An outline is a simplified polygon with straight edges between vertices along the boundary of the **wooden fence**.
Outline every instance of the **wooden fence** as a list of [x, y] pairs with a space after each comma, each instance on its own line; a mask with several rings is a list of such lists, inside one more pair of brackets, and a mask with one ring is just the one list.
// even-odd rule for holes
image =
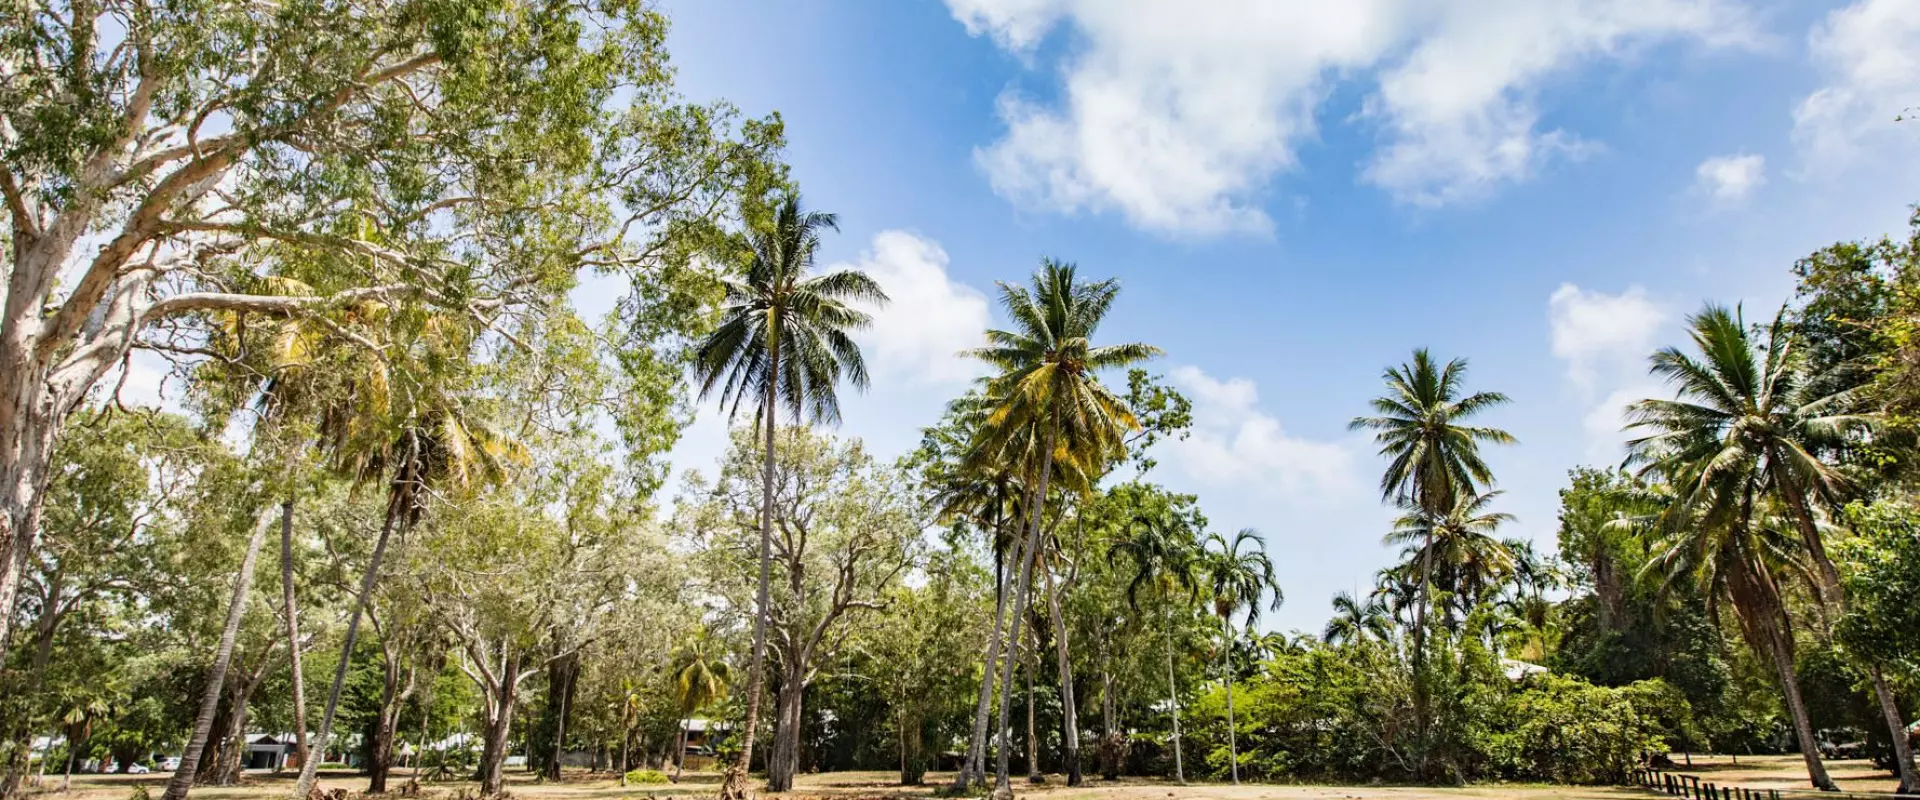
[[1631, 774], [1633, 785], [1692, 800], [1781, 800], [1781, 793], [1776, 789], [1758, 790], [1732, 786], [1718, 786], [1711, 782], [1704, 782], [1697, 776], [1667, 772], [1655, 769], [1640, 769]]

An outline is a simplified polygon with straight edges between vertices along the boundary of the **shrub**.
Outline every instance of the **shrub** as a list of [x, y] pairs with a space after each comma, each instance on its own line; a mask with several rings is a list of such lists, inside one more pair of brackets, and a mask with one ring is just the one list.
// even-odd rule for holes
[[669, 777], [662, 771], [651, 769], [637, 769], [627, 773], [625, 779], [628, 784], [664, 784], [669, 782]]

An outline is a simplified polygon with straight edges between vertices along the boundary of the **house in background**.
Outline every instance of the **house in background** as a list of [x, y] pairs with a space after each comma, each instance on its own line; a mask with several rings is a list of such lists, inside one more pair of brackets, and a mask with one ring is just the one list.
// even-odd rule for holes
[[242, 767], [249, 770], [273, 770], [278, 771], [288, 767], [296, 746], [290, 733], [278, 736], [262, 733], [246, 735], [247, 748]]

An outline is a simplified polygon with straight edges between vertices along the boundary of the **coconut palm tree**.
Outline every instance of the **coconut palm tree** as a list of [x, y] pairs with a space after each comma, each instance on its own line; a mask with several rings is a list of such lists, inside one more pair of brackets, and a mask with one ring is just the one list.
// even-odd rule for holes
[[[1468, 366], [1466, 359], [1454, 359], [1440, 366], [1426, 348], [1416, 349], [1411, 362], [1384, 371], [1388, 392], [1370, 402], [1377, 416], [1354, 418], [1349, 429], [1374, 431], [1380, 454], [1389, 460], [1381, 481], [1382, 499], [1409, 503], [1437, 517], [1447, 515], [1461, 494], [1473, 494], [1493, 484], [1493, 474], [1479, 453], [1480, 444], [1513, 444], [1516, 439], [1502, 429], [1464, 424], [1470, 418], [1508, 402], [1507, 396], [1494, 391], [1463, 395]], [[1414, 691], [1416, 723], [1423, 735], [1427, 724], [1427, 694], [1425, 686], [1425, 635], [1432, 563], [1422, 560], [1416, 583], [1418, 592], [1413, 623]]]
[[1243, 611], [1246, 617], [1245, 626], [1250, 629], [1258, 620], [1262, 595], [1271, 595], [1270, 608], [1277, 612], [1285, 599], [1275, 577], [1273, 566], [1266, 552], [1264, 539], [1254, 529], [1242, 529], [1230, 540], [1217, 533], [1210, 535], [1203, 550], [1203, 567], [1213, 599], [1214, 610], [1227, 634], [1227, 645], [1223, 650], [1226, 656], [1228, 732], [1231, 776], [1234, 784], [1239, 785], [1234, 700], [1234, 666], [1232, 662], [1232, 644], [1238, 637], [1232, 626], [1232, 618]]
[[837, 230], [837, 217], [828, 213], [803, 211], [798, 193], [788, 193], [777, 201], [769, 224], [749, 231], [750, 259], [741, 277], [727, 279], [719, 324], [696, 348], [693, 361], [702, 401], [717, 392], [730, 417], [745, 403], [755, 403], [754, 416], [765, 438], [758, 583], [753, 654], [750, 662], [745, 728], [739, 761], [727, 773], [721, 795], [728, 800], [745, 797], [745, 777], [751, 765], [764, 682], [769, 595], [775, 438], [779, 412], [786, 409], [795, 423], [839, 421], [838, 385], [844, 380], [862, 390], [869, 384], [863, 354], [850, 334], [871, 324], [871, 316], [849, 304], [857, 302], [884, 304], [888, 296], [872, 278], [855, 269], [812, 275], [824, 230]]
[[1161, 603], [1163, 628], [1166, 637], [1165, 648], [1169, 712], [1171, 720], [1176, 782], [1184, 784], [1184, 766], [1180, 730], [1180, 711], [1174, 672], [1172, 619], [1170, 609], [1177, 592], [1184, 590], [1190, 595], [1196, 595], [1200, 587], [1197, 574], [1198, 547], [1189, 521], [1164, 511], [1156, 514], [1143, 515], [1133, 520], [1127, 538], [1115, 543], [1108, 553], [1109, 562], [1124, 554], [1134, 562], [1135, 571], [1127, 586], [1128, 605], [1138, 614], [1141, 589], [1151, 587]]
[[[1097, 346], [1092, 341], [1120, 290], [1115, 280], [1079, 282], [1075, 266], [1045, 258], [1028, 287], [1000, 283], [1001, 301], [1015, 330], [988, 330], [988, 345], [969, 352], [999, 371], [989, 380], [987, 393], [996, 404], [983, 426], [977, 452], [981, 458], [998, 460], [1011, 450], [1022, 455], [1006, 461], [1023, 465], [1022, 474], [1034, 476], [1027, 511], [1027, 542], [1015, 594], [1015, 631], [1024, 615], [1033, 564], [1038, 559], [1040, 536], [1056, 460], [1067, 460], [1078, 474], [1091, 475], [1125, 451], [1125, 434], [1140, 427], [1126, 403], [1098, 381], [1100, 371], [1123, 368], [1160, 354], [1158, 348], [1138, 343]], [[1080, 783], [1077, 724], [1072, 702], [1064, 702], [1070, 786]], [[1011, 796], [1007, 749], [1002, 747], [997, 760], [996, 795]], [[1002, 669], [1002, 686], [1011, 686], [1011, 668], [1020, 642], [1017, 635], [1008, 638], [1010, 654]], [[1071, 701], [1071, 673], [1062, 674], [1063, 701]], [[1007, 703], [1001, 703], [1001, 730], [1006, 729]]]
[[682, 718], [679, 747], [680, 751], [676, 757], [675, 781], [683, 771], [689, 718], [695, 713], [723, 699], [729, 691], [732, 674], [729, 665], [717, 651], [708, 633], [703, 629], [675, 649], [672, 655], [672, 698]]
[[357, 375], [343, 393], [317, 411], [320, 448], [334, 469], [361, 484], [383, 484], [387, 493], [383, 520], [352, 602], [336, 668], [308, 761], [303, 764], [295, 789], [297, 800], [304, 800], [313, 786], [321, 756], [327, 749], [361, 623], [371, 599], [389, 543], [396, 534], [403, 535], [421, 520], [433, 490], [444, 485], [469, 490], [504, 482], [514, 466], [525, 462], [528, 452], [515, 436], [494, 424], [488, 404], [471, 393], [468, 378], [461, 370], [474, 346], [475, 328], [450, 314], [421, 316], [395, 337], [379, 367]]
[[1487, 596], [1498, 581], [1514, 570], [1514, 557], [1494, 534], [1500, 525], [1514, 520], [1511, 514], [1486, 510], [1502, 492], [1497, 491], [1461, 494], [1444, 514], [1436, 515], [1411, 503], [1403, 505], [1404, 514], [1384, 540], [1386, 544], [1406, 547], [1406, 565], [1421, 564], [1430, 581], [1435, 579], [1453, 597], [1453, 608], [1447, 616], [1450, 623], [1455, 613], [1463, 616]]
[[[1722, 470], [1710, 481], [1709, 491], [1680, 493], [1657, 521], [1655, 554], [1646, 569], [1660, 579], [1663, 591], [1684, 588], [1708, 599], [1710, 612], [1717, 613], [1723, 602], [1730, 605], [1750, 648], [1766, 657], [1774, 667], [1812, 785], [1819, 790], [1836, 789], [1821, 760], [1809, 714], [1799, 688], [1795, 666], [1793, 635], [1777, 575], [1797, 568], [1790, 562], [1801, 555], [1794, 537], [1782, 534], [1785, 525], [1766, 525], [1760, 479], [1751, 472]], [[1673, 477], [1692, 482], [1699, 478], [1695, 470], [1704, 465], [1681, 462]]]
[[1328, 644], [1346, 644], [1369, 640], [1387, 641], [1391, 636], [1392, 621], [1381, 598], [1371, 597], [1363, 603], [1347, 592], [1340, 592], [1335, 595], [1332, 602], [1334, 615], [1327, 624], [1322, 637]]
[[[1684, 496], [1707, 492], [1724, 470], [1754, 473], [1762, 491], [1775, 498], [1798, 530], [1802, 546], [1814, 568], [1816, 593], [1830, 604], [1844, 604], [1843, 588], [1815, 517], [1817, 507], [1836, 508], [1851, 487], [1839, 470], [1816, 457], [1815, 452], [1840, 440], [1848, 431], [1872, 428], [1879, 420], [1873, 415], [1848, 413], [1850, 393], [1825, 394], [1808, 378], [1798, 341], [1784, 306], [1771, 324], [1758, 333], [1750, 330], [1739, 310], [1711, 304], [1689, 318], [1690, 336], [1700, 355], [1696, 357], [1676, 348], [1664, 348], [1652, 355], [1650, 371], [1676, 389], [1675, 399], [1645, 399], [1630, 407], [1629, 428], [1646, 434], [1629, 444], [1638, 453], [1657, 453], [1660, 459], [1678, 459], [1702, 465], [1695, 485], [1673, 487]], [[1892, 737], [1903, 791], [1918, 787], [1903, 717], [1879, 664], [1869, 664], [1869, 673]], [[1765, 341], [1756, 345], [1754, 336], [1764, 335]]]

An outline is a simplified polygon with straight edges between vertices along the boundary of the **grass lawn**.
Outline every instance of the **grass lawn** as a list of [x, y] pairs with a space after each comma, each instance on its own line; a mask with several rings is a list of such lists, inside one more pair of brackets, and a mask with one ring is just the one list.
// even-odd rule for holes
[[[1479, 785], [1457, 788], [1386, 786], [1247, 785], [1199, 784], [1179, 786], [1157, 781], [1129, 779], [1114, 783], [1093, 780], [1089, 786], [1069, 790], [1057, 774], [1044, 786], [1030, 786], [1023, 776], [1016, 776], [1016, 793], [1054, 800], [1268, 800], [1416, 800], [1420, 798], [1485, 798], [1489, 800], [1629, 800], [1657, 797], [1649, 792], [1619, 788], [1527, 785]], [[718, 773], [688, 773], [680, 784], [621, 787], [613, 775], [573, 771], [562, 782], [540, 782], [525, 773], [509, 773], [508, 792], [523, 800], [596, 800], [711, 797], [718, 789]], [[1794, 756], [1740, 757], [1694, 756], [1691, 769], [1678, 757], [1678, 770], [1718, 784], [1801, 793], [1806, 787], [1801, 760]], [[799, 776], [796, 790], [779, 798], [902, 798], [931, 796], [933, 787], [946, 785], [949, 773], [930, 773], [924, 787], [896, 787], [894, 772], [841, 772]], [[167, 775], [75, 775], [73, 791], [63, 794], [46, 793], [42, 800], [128, 800], [142, 784], [158, 799]], [[243, 786], [197, 788], [191, 796], [197, 800], [288, 800], [293, 774], [249, 773]], [[1845, 792], [1863, 794], [1891, 792], [1895, 782], [1863, 760], [1828, 762], [1829, 770]], [[466, 780], [425, 784], [424, 795], [442, 798], [471, 797], [475, 784]], [[365, 778], [350, 772], [322, 773], [323, 789], [364, 790]], [[397, 770], [389, 785], [405, 785], [407, 770]], [[58, 786], [58, 777], [50, 777], [48, 786]]]

